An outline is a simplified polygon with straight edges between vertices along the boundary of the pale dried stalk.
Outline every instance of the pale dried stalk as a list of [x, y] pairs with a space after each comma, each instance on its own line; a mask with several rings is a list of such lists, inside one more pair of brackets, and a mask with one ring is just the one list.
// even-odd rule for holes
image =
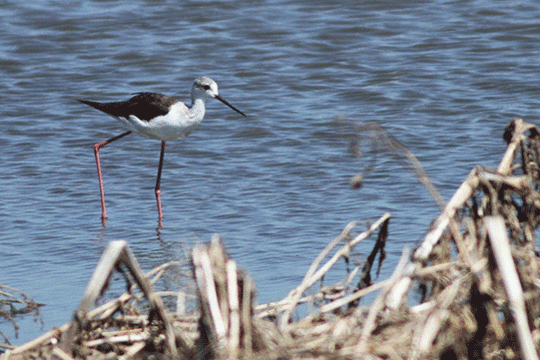
[[242, 324], [244, 325], [243, 338], [244, 350], [246, 358], [248, 358], [252, 352], [252, 346], [254, 338], [252, 322], [252, 301], [253, 285], [250, 278], [246, 277], [243, 283], [243, 293], [244, 295], [242, 301]]
[[201, 269], [199, 274], [197, 274], [197, 278], [200, 283], [200, 288], [204, 288], [206, 291], [206, 300], [209, 307], [213, 325], [219, 340], [223, 339], [226, 333], [226, 321], [222, 315], [219, 304], [217, 292], [214, 283], [214, 277], [210, 260], [207, 252], [199, 251], [195, 248], [193, 257], [196, 269]]
[[[414, 258], [422, 261], [426, 259], [429, 255], [447, 226], [450, 218], [454, 217], [457, 211], [474, 193], [477, 189], [479, 184], [478, 176], [479, 172], [479, 168], [474, 168], [465, 181], [456, 192], [446, 207], [442, 214], [438, 217], [432, 230], [427, 234], [423, 243], [414, 253]], [[497, 172], [503, 175], [508, 175], [511, 170], [511, 165], [514, 161], [515, 155], [520, 143], [526, 139], [525, 132], [533, 128], [534, 125], [524, 123], [522, 119], [516, 119], [514, 122], [515, 126], [512, 140], [507, 149], [498, 167]], [[526, 180], [521, 177], [518, 179], [509, 179], [508, 182], [515, 181], [521, 183]], [[488, 175], [492, 177], [495, 175]]]
[[238, 298], [239, 294], [238, 289], [238, 280], [236, 262], [229, 260], [226, 265], [228, 292], [228, 297], [230, 312], [230, 321], [229, 340], [228, 344], [230, 357], [234, 359], [238, 357], [238, 352], [240, 344], [240, 311]]
[[[68, 331], [73, 324], [69, 323], [52, 330], [29, 342], [17, 347], [10, 352], [10, 355], [16, 356], [39, 346], [55, 345], [59, 342], [60, 337]], [[108, 318], [118, 311], [119, 307], [132, 299], [144, 297], [144, 294], [135, 294], [127, 292], [115, 299], [94, 309], [86, 312], [85, 319], [92, 319], [103, 320]], [[171, 262], [162, 265], [145, 274], [144, 277], [148, 278], [155, 275], [148, 283], [153, 284], [161, 277], [165, 268], [175, 265], [183, 264], [179, 262]], [[121, 331], [119, 331], [117, 337], [111, 336], [116, 332], [106, 332], [101, 334], [104, 336], [109, 336], [109, 339], [94, 340], [97, 342], [122, 342]], [[146, 323], [146, 316], [142, 315], [138, 316], [130, 316], [124, 315], [123, 319], [133, 322], [140, 318], [141, 325]], [[123, 358], [127, 359], [130, 358], [129, 351], [135, 350], [140, 347], [136, 352], [140, 351], [146, 344], [143, 342], [129, 348]], [[62, 358], [69, 356], [66, 352], [59, 347], [55, 346], [52, 350], [57, 357]], [[114, 252], [121, 257], [123, 244], [121, 242], [113, 244], [116, 249]], [[96, 272], [102, 272], [102, 275], [106, 277], [106, 268], [99, 265], [96, 268]], [[137, 337], [132, 334], [123, 338], [125, 340], [138, 341]], [[132, 287], [132, 291], [139, 284], [135, 283]], [[152, 293], [159, 298], [159, 292]], [[87, 305], [92, 306], [92, 301], [88, 301]], [[92, 288], [96, 288], [95, 286], [96, 282], [93, 282]], [[122, 263], [125, 259], [123, 258], [119, 261]], [[114, 258], [109, 255], [109, 260]], [[183, 340], [177, 339], [181, 342]]]
[[[290, 301], [286, 298], [281, 300], [264, 304], [260, 304], [255, 307], [256, 315], [259, 318], [264, 318], [268, 316], [276, 316], [280, 314], [290, 305]], [[307, 303], [312, 303], [316, 301], [323, 300], [324, 298], [320, 291], [318, 293], [301, 297], [297, 302], [297, 305]]]
[[130, 331], [127, 333], [122, 335], [108, 336], [105, 338], [92, 340], [83, 342], [83, 345], [87, 347], [94, 347], [105, 344], [118, 343], [127, 343], [142, 342], [148, 339], [150, 336], [149, 332], [141, 330], [136, 332]]
[[[480, 183], [479, 174], [479, 168], [474, 168], [462, 184], [455, 193], [435, 222], [431, 230], [426, 235], [422, 244], [414, 251], [413, 260], [417, 264], [414, 269], [409, 269], [411, 274], [428, 258], [435, 246], [457, 212], [476, 191]], [[512, 139], [501, 161], [497, 170], [501, 174], [506, 175], [510, 173], [515, 156], [520, 144], [526, 139], [525, 132], [533, 128], [534, 125], [524, 123], [522, 119], [514, 119], [514, 131]], [[405, 294], [409, 289], [412, 282], [410, 278], [404, 277], [397, 286], [394, 287], [393, 294], [389, 298], [393, 299], [393, 303], [386, 303], [391, 308], [396, 308]], [[510, 179], [509, 182], [523, 183], [524, 179]], [[474, 266], [469, 259], [468, 266]], [[490, 178], [494, 175], [488, 175]], [[457, 233], [453, 230], [453, 234]], [[463, 246], [461, 243], [457, 245]]]
[[[16, 346], [4, 343], [0, 343], [0, 348], [6, 349], [9, 350], [5, 353], [7, 354], [11, 353], [10, 351], [15, 349], [16, 347]], [[1, 356], [0, 358], [1, 360]]]
[[305, 276], [303, 280], [311, 278], [319, 266], [320, 264], [333, 248], [343, 241], [350, 238], [350, 233], [354, 227], [358, 226], [358, 222], [352, 221], [346, 226], [340, 235], [336, 237], [333, 241], [328, 244], [315, 259], [312, 263]]
[[[175, 342], [176, 337], [160, 297], [154, 293], [139, 264], [129, 247], [126, 241], [118, 240], [109, 243], [96, 268], [87, 286], [87, 288], [79, 306], [74, 315], [74, 319], [71, 323], [69, 328], [63, 335], [62, 348], [68, 353], [70, 353], [76, 338], [86, 322], [90, 320], [89, 313], [90, 309], [94, 306], [97, 300], [107, 286], [109, 277], [119, 264], [125, 265], [138, 284], [148, 301], [152, 309], [154, 309], [159, 316], [164, 326], [166, 334], [166, 341], [168, 349], [173, 357], [178, 357], [178, 352]], [[178, 341], [183, 342], [179, 337]]]
[[477, 189], [479, 184], [478, 173], [478, 169], [474, 168], [470, 173], [466, 179], [454, 194], [444, 210], [435, 222], [432, 228], [425, 237], [423, 243], [414, 251], [413, 259], [419, 261], [423, 261], [427, 259], [433, 248], [438, 242], [445, 229], [449, 225], [450, 219], [454, 217], [457, 212], [474, 193]]
[[371, 225], [369, 229], [363, 232], [347, 243], [335, 253], [333, 257], [326, 262], [317, 272], [309, 271], [313, 274], [308, 277], [309, 273], [305, 277], [301, 284], [296, 288], [290, 292], [286, 299], [289, 303], [286, 307], [283, 315], [280, 321], [280, 328], [284, 328], [289, 322], [292, 312], [298, 303], [298, 301], [304, 292], [312, 286], [326, 274], [340, 258], [349, 254], [353, 247], [370, 236], [374, 232], [386, 221], [390, 218], [390, 213], [386, 213], [372, 225]]
[[[166, 263], [165, 263], [158, 266], [154, 268], [145, 274], [145, 276], [149, 278], [154, 277], [149, 281], [153, 284], [164, 274], [164, 270], [165, 270], [170, 267], [177, 266], [185, 266], [186, 264], [185, 262], [179, 261], [171, 261]], [[182, 272], [180, 275], [187, 278], [191, 278], [191, 274], [185, 273]]]
[[65, 351], [58, 347], [54, 347], [52, 351], [53, 354], [57, 357], [62, 360], [74, 360], [74, 358], [70, 356]]
[[345, 305], [355, 301], [390, 284], [394, 281], [390, 279], [386, 279], [378, 282], [365, 288], [358, 290], [347, 296], [338, 299], [331, 302], [320, 307], [318, 312], [313, 315], [312, 318], [316, 318], [321, 314], [333, 311]]
[[[347, 285], [349, 285], [357, 274], [360, 268], [360, 265], [356, 265], [343, 281], [330, 287], [326, 287], [311, 295], [301, 297], [296, 304], [302, 304], [307, 302], [312, 303], [323, 300], [333, 300], [326, 294], [330, 292], [339, 299], [334, 300], [339, 302], [343, 297], [342, 293], [347, 289]], [[261, 304], [255, 307], [256, 316], [259, 318], [264, 318], [268, 316], [275, 316], [282, 312], [289, 304], [288, 298], [278, 301]], [[361, 297], [377, 289], [361, 293]], [[358, 291], [360, 291], [372, 288], [368, 287]], [[339, 287], [340, 293], [335, 294]], [[348, 302], [355, 300], [353, 299], [349, 299]], [[331, 311], [331, 309], [324, 311], [326, 312]], [[319, 310], [326, 307], [322, 306]], [[358, 293], [356, 291], [353, 295]]]
[[117, 360], [130, 360], [134, 359], [135, 355], [147, 346], [145, 342], [140, 342], [134, 344], [128, 348], [124, 355], [120, 356]]
[[201, 312], [201, 321], [205, 324], [204, 329], [206, 329], [200, 338], [199, 343], [203, 348], [199, 355], [203, 357], [237, 359], [251, 353], [255, 336], [253, 332], [253, 313], [252, 302], [253, 290], [250, 278], [239, 270], [235, 261], [229, 258], [219, 238], [214, 236], [210, 244], [196, 247], [193, 251], [192, 256], [193, 266], [200, 300]]
[[486, 172], [482, 172], [481, 177], [487, 181], [505, 185], [510, 187], [514, 189], [514, 190], [531, 189], [532, 184], [530, 176], [525, 175], [513, 176], [507, 175], [503, 175], [496, 173]]
[[448, 307], [454, 302], [455, 298], [458, 294], [464, 279], [463, 276], [454, 281], [451, 285], [444, 289], [438, 296], [434, 310], [427, 318], [418, 334], [413, 341], [411, 359], [417, 359], [429, 352], [435, 339], [439, 333], [440, 328], [444, 325], [450, 314]]
[[[51, 330], [35, 339], [15, 348], [11, 353], [13, 355], [21, 354], [31, 349], [47, 343], [48, 341], [53, 342], [57, 342], [57, 339], [60, 335], [65, 333], [71, 325], [69, 322], [55, 329]], [[116, 312], [122, 303], [123, 304], [133, 298], [133, 294], [126, 292], [115, 299], [92, 310], [87, 312], [87, 318], [90, 319], [96, 318], [100, 314], [99, 319], [104, 320]], [[160, 268], [174, 263], [168, 263], [170, 264], [165, 264], [159, 267]], [[147, 277], [154, 272], [152, 271], [145, 275]]]
[[15, 348], [10, 354], [13, 355], [21, 354], [32, 349], [49, 342], [57, 344], [58, 340], [57, 338], [61, 336], [61, 334], [65, 333], [68, 328], [70, 327], [70, 323], [68, 323], [63, 325], [58, 328], [51, 330], [35, 339]]
[[514, 125], [514, 129], [512, 138], [502, 159], [497, 170], [501, 174], [506, 175], [510, 174], [512, 168], [512, 164], [514, 160], [516, 152], [519, 149], [519, 145], [526, 139], [525, 132], [531, 130], [536, 126], [526, 123], [521, 119], [515, 119], [513, 123]]
[[538, 360], [539, 358], [534, 345], [534, 341], [528, 324], [527, 313], [525, 302], [518, 273], [515, 267], [510, 242], [508, 238], [506, 226], [502, 217], [486, 217], [484, 221], [489, 237], [493, 253], [509, 299], [509, 304], [513, 314], [523, 355], [526, 360]]
[[406, 246], [397, 265], [388, 282], [385, 286], [383, 291], [371, 305], [367, 318], [362, 329], [361, 335], [356, 347], [359, 353], [368, 353], [368, 348], [367, 343], [370, 336], [376, 325], [376, 320], [379, 313], [384, 309], [385, 303], [385, 299], [392, 287], [399, 279], [403, 273], [409, 262], [410, 252]]

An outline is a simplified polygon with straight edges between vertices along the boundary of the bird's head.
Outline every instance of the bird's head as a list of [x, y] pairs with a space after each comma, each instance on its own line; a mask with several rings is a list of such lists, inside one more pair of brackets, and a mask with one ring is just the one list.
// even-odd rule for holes
[[203, 99], [204, 102], [210, 97], [218, 100], [240, 114], [246, 116], [245, 114], [233, 106], [224, 99], [219, 96], [217, 83], [213, 80], [207, 77], [202, 76], [203, 77], [196, 78], [192, 86], [191, 94], [193, 102], [196, 99]]
[[209, 97], [215, 98], [214, 97], [218, 96], [218, 86], [216, 82], [209, 78], [204, 76], [196, 79], [195, 80], [192, 86], [192, 98], [203, 98], [205, 101]]

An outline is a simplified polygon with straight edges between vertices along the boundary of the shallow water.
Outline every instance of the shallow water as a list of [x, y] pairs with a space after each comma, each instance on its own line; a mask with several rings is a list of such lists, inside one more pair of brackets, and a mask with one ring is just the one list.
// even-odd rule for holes
[[[348, 153], [347, 126], [335, 121], [337, 116], [378, 123], [416, 154], [446, 200], [476, 164], [496, 166], [505, 148], [501, 136], [506, 123], [518, 116], [536, 124], [539, 92], [540, 5], [534, 2], [439, 1], [404, 4], [393, 1], [331, 1], [306, 3], [299, 1], [185, 1], [92, 1], [66, 2], [37, 0], [30, 3], [6, 1], [1, 4], [0, 45], [2, 146], [0, 185], [3, 194], [0, 210], [0, 283], [21, 289], [46, 306], [42, 310], [43, 326], [30, 317], [20, 320], [20, 336], [16, 340], [10, 323], [0, 323], [0, 329], [17, 345], [68, 321], [108, 240], [127, 239], [144, 269], [184, 256], [184, 249], [219, 232], [234, 259], [255, 277], [261, 302], [280, 299], [299, 282], [316, 254], [352, 220], [374, 220], [388, 210], [392, 214], [386, 260], [381, 277], [389, 276], [405, 245], [415, 246], [438, 209], [422, 186], [389, 153], [366, 150], [366, 157], [358, 160]], [[124, 131], [116, 121], [74, 101], [78, 97], [99, 101], [122, 100], [139, 91], [161, 92], [188, 100], [192, 80], [201, 75], [211, 76], [220, 86], [220, 94], [250, 117], [243, 118], [218, 102], [209, 100], [206, 118], [197, 131], [182, 141], [168, 143], [162, 181], [164, 227], [159, 230], [153, 190], [160, 147], [158, 142], [131, 135], [101, 151], [109, 219], [106, 228], [101, 226], [99, 195], [92, 145]], [[359, 191], [350, 190], [348, 180], [371, 164], [374, 155], [377, 163]], [[356, 260], [363, 261], [373, 241], [360, 246]]]

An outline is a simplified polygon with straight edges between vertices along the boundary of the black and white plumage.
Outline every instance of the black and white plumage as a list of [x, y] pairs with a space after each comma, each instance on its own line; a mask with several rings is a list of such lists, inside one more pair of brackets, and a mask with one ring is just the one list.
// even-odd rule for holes
[[208, 98], [213, 98], [217, 99], [235, 111], [244, 116], [245, 114], [231, 105], [218, 94], [218, 87], [215, 81], [207, 77], [199, 77], [194, 82], [191, 89], [191, 105], [187, 105], [175, 98], [156, 93], [142, 92], [125, 101], [103, 103], [85, 100], [77, 100], [82, 103], [93, 107], [117, 119], [129, 130], [108, 140], [95, 144], [94, 148], [100, 186], [102, 209], [102, 220], [107, 219], [99, 154], [99, 150], [108, 144], [134, 132], [145, 137], [162, 141], [160, 159], [155, 190], [160, 224], [162, 219], [160, 182], [166, 141], [182, 139], [194, 131], [203, 120], [205, 113], [205, 104]]

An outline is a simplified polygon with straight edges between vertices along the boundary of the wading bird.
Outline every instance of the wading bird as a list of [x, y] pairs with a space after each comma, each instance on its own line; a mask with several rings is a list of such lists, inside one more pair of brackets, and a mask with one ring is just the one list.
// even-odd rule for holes
[[208, 98], [213, 98], [217, 99], [235, 111], [244, 116], [246, 115], [219, 96], [217, 83], [208, 77], [199, 77], [193, 83], [191, 90], [191, 105], [187, 105], [175, 98], [157, 93], [142, 92], [137, 94], [129, 100], [118, 102], [109, 102], [103, 103], [77, 99], [82, 103], [101, 111], [117, 119], [129, 130], [108, 140], [94, 144], [94, 149], [100, 188], [102, 211], [102, 219], [103, 223], [107, 217], [104, 195], [104, 191], [99, 153], [101, 148], [134, 132], [144, 137], [161, 140], [161, 149], [155, 191], [160, 225], [162, 219], [161, 196], [160, 184], [166, 141], [182, 139], [194, 131], [203, 120], [205, 113], [205, 104]]

